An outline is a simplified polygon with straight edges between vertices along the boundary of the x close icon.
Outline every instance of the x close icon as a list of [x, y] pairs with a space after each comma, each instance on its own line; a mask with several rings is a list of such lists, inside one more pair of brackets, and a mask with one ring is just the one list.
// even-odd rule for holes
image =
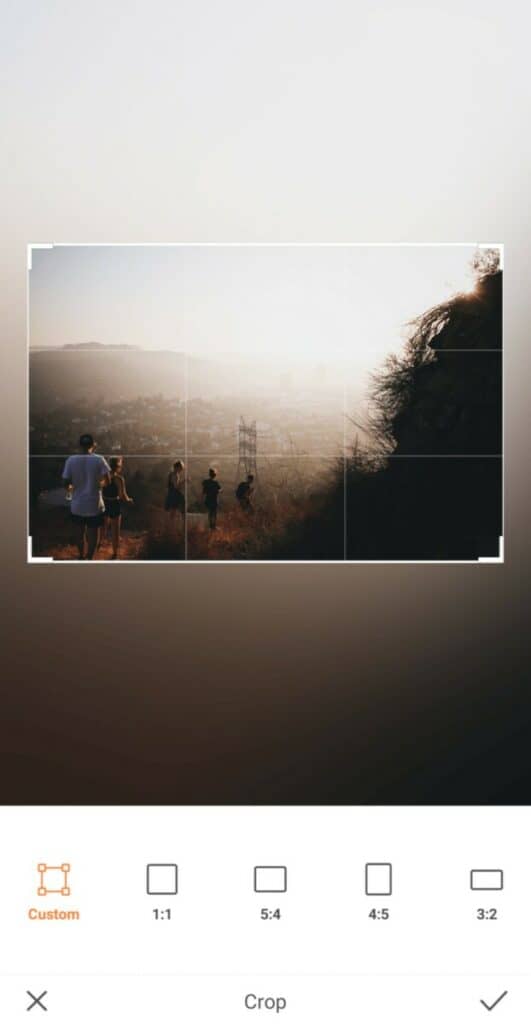
[[35, 996], [31, 991], [27, 990], [27, 994], [32, 1000], [31, 1004], [27, 1008], [28, 1012], [32, 1010], [36, 1007], [41, 1007], [39, 1008], [47, 1013], [47, 1008], [43, 1002], [44, 997], [47, 995], [47, 991], [42, 992], [39, 996]]

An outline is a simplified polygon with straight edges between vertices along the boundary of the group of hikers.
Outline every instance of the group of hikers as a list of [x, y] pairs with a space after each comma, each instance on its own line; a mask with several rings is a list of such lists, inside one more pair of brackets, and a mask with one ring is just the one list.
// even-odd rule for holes
[[[91, 434], [85, 433], [79, 439], [80, 452], [67, 458], [61, 475], [70, 504], [72, 521], [77, 526], [77, 544], [80, 560], [93, 560], [103, 541], [110, 539], [112, 544], [112, 560], [119, 557], [123, 505], [134, 503], [127, 491], [124, 473], [124, 461], [122, 456], [111, 457], [108, 461], [96, 452], [97, 443]], [[177, 460], [167, 477], [167, 490], [164, 507], [168, 514], [170, 524], [174, 524], [179, 512], [185, 518], [187, 480], [183, 460]], [[202, 481], [202, 500], [207, 511], [209, 530], [216, 530], [220, 495], [222, 488], [217, 478], [217, 470], [211, 466], [206, 479]], [[247, 515], [253, 514], [254, 475], [249, 473], [244, 481], [239, 483], [235, 492], [235, 496], [241, 510]]]
[[[184, 518], [186, 510], [186, 486], [187, 482], [183, 460], [177, 460], [167, 477], [167, 493], [165, 501], [165, 508], [169, 514], [170, 520], [175, 520], [179, 511]], [[219, 498], [222, 488], [217, 478], [217, 470], [211, 466], [207, 478], [202, 481], [202, 498], [208, 514], [209, 528], [214, 531], [217, 527], [217, 519], [219, 504]], [[235, 493], [236, 498], [241, 510], [247, 514], [253, 513], [254, 509], [253, 499], [254, 491], [254, 474], [248, 474], [245, 480], [239, 483]]]

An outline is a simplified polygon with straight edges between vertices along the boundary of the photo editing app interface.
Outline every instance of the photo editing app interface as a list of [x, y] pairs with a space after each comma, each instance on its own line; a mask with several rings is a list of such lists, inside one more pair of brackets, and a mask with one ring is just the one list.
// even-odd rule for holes
[[498, 245], [271, 245], [42, 245], [29, 247], [29, 433], [28, 556], [30, 561], [118, 563], [145, 562], [503, 562], [502, 477], [502, 247]]
[[[364, 657], [345, 667], [336, 649], [326, 676], [299, 647], [305, 676], [290, 686], [282, 666], [268, 667], [268, 652], [250, 649], [243, 618], [236, 670], [219, 672], [225, 641], [206, 616], [190, 662], [173, 591], [166, 609], [175, 656], [169, 671], [153, 679], [139, 639], [126, 685], [116, 676], [95, 614], [89, 639], [80, 627], [79, 650], [101, 651], [101, 679], [78, 656], [65, 689], [54, 677], [45, 697], [55, 706], [53, 723], [44, 696], [26, 708], [25, 735], [31, 734], [32, 780], [13, 779], [17, 805], [4, 809], [1, 1021], [48, 1020], [63, 1024], [208, 1024], [277, 1019], [295, 1024], [355, 1024], [531, 1021], [526, 909], [531, 905], [527, 812], [494, 804], [521, 753], [511, 741], [496, 755], [490, 690], [484, 701], [445, 664], [443, 623], [430, 648], [429, 687], [407, 678], [408, 650], [386, 633], [403, 670], [393, 693], [385, 670], [363, 687]], [[503, 563], [502, 245], [468, 244], [435, 245], [32, 245], [28, 261], [28, 573], [55, 579], [78, 599], [77, 572], [62, 574], [57, 565], [142, 565], [127, 585], [174, 588], [227, 585], [249, 607], [258, 577], [283, 583], [302, 574], [338, 580], [383, 577], [378, 563], [422, 563], [410, 571], [434, 578], [505, 572], [479, 563]], [[119, 614], [126, 592], [121, 570], [80, 568], [85, 595], [95, 593], [103, 612]], [[391, 587], [404, 569], [391, 565], [384, 572]], [[52, 742], [61, 734], [61, 761]]]
[[383, 1024], [388, 1021], [477, 1024], [488, 1019], [523, 1023], [531, 1019], [527, 932], [531, 890], [528, 815], [520, 809], [407, 807], [325, 808], [310, 807], [72, 808], [18, 808], [4, 813], [5, 834], [17, 840], [4, 846], [3, 934], [2, 977], [2, 1021], [43, 1020], [81, 1024], [124, 1022], [166, 1024], [281, 1020], [295, 1024]]

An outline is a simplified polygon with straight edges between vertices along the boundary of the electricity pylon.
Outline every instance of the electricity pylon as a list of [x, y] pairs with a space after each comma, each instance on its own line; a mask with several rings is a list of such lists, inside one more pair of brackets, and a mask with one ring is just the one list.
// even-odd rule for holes
[[247, 424], [243, 416], [241, 416], [238, 428], [238, 454], [237, 481], [251, 474], [255, 477], [255, 486], [257, 481], [257, 434], [256, 421]]

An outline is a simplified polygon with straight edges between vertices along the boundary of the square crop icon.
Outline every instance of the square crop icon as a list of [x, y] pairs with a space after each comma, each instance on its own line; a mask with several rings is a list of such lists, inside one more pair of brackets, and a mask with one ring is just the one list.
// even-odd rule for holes
[[149, 864], [147, 867], [147, 891], [148, 895], [176, 895], [178, 892], [178, 868], [176, 864]]

